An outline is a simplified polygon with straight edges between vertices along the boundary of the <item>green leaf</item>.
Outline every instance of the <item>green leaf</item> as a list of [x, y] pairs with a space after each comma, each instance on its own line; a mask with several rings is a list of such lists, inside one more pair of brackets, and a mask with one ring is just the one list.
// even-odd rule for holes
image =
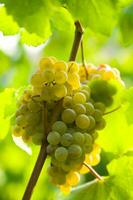
[[74, 25], [72, 17], [68, 11], [64, 8], [60, 8], [60, 10], [56, 10], [56, 11], [53, 16], [51, 20], [52, 21], [53, 33], [48, 42], [45, 48], [44, 49], [44, 54], [49, 56], [50, 55], [54, 56], [60, 59], [67, 60], [68, 60], [70, 50], [72, 45], [74, 29]]
[[133, 133], [132, 135], [133, 129], [133, 125], [131, 126], [128, 125], [126, 118], [125, 113], [123, 108], [121, 108], [115, 112], [105, 115], [106, 125], [106, 126], [103, 130], [99, 132], [99, 137], [97, 141], [97, 142], [105, 151], [114, 153], [117, 156], [119, 156], [127, 151], [132, 148], [133, 148], [132, 139], [133, 141]]
[[109, 164], [107, 168], [110, 176], [101, 181], [99, 181], [95, 180], [89, 183], [87, 183], [76, 188], [66, 197], [60, 199], [67, 200], [93, 200], [100, 200], [98, 199], [107, 200], [124, 200], [128, 199], [129, 200], [133, 199], [133, 192], [132, 188], [133, 178], [133, 167], [132, 169], [133, 163], [133, 157], [130, 157], [124, 156], [116, 160], [114, 160]]
[[2, 92], [0, 94], [0, 103], [1, 107], [0, 112], [0, 128], [1, 126], [0, 133], [0, 139], [3, 139], [5, 137], [9, 130], [10, 126], [10, 120], [14, 112], [16, 107], [16, 103], [15, 90], [12, 88], [7, 88]]
[[133, 113], [133, 87], [132, 87], [128, 89], [127, 89], [124, 97], [123, 97], [126, 102], [125, 103], [125, 114], [127, 121], [129, 125], [133, 124], [133, 117], [132, 119]]
[[113, 28], [114, 28], [117, 16], [117, 13], [116, 4], [114, 1], [110, 0], [102, 0], [98, 1], [94, 0], [89, 0], [91, 1], [85, 0], [84, 2], [81, 0], [75, 1], [77, 0], [70, 0], [72, 1], [67, 0], [62, 2], [64, 3], [64, 5], [70, 12], [76, 20], [79, 19], [83, 25], [83, 26], [91, 28], [94, 31], [102, 33], [108, 35], [111, 33]]
[[122, 34], [123, 40], [126, 45], [129, 45], [133, 43], [133, 36], [132, 38], [133, 34], [133, 4], [131, 4], [131, 5], [123, 9], [123, 11], [120, 18], [120, 29]]
[[13, 35], [17, 33], [18, 33], [19, 29], [19, 27], [17, 23], [13, 20], [13, 17], [8, 15], [4, 6], [0, 6], [0, 31], [2, 31], [4, 35]]
[[19, 25], [19, 26], [23, 28], [23, 27], [30, 33], [35, 33], [39, 36], [44, 38], [45, 41], [50, 35], [51, 33], [50, 27], [50, 23], [49, 18], [50, 18], [54, 8], [53, 3], [52, 5], [51, 1], [41, 0], [36, 1], [36, 0], [31, 1], [29, 0], [18, 0], [20, 1], [14, 0], [13, 4], [11, 0], [8, 0], [4, 2], [4, 3], [8, 13], [13, 16], [15, 20]]

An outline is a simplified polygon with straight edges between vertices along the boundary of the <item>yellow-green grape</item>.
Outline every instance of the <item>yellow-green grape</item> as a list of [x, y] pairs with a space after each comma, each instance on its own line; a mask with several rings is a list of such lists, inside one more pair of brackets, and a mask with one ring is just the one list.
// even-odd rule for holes
[[53, 81], [54, 79], [54, 74], [53, 70], [49, 69], [47, 69], [43, 72], [42, 76], [45, 83], [46, 81], [48, 83]]
[[36, 102], [32, 100], [30, 101], [29, 101], [27, 105], [28, 109], [32, 112], [37, 112], [41, 110], [41, 108], [40, 104], [39, 104]]
[[31, 136], [30, 136], [25, 133], [23, 133], [22, 138], [25, 143], [30, 143], [32, 139]]
[[86, 101], [88, 101], [90, 97], [90, 93], [86, 90], [85, 89], [80, 91], [86, 96]]
[[41, 120], [41, 113], [33, 113], [35, 114], [28, 112], [30, 113], [27, 113], [26, 117], [25, 115], [25, 119], [27, 123], [27, 124], [35, 126], [34, 125], [40, 124], [39, 123]]
[[60, 190], [65, 194], [68, 194], [70, 192], [71, 188], [72, 187], [68, 184], [65, 184], [60, 186]]
[[90, 115], [92, 115], [94, 113], [95, 109], [92, 103], [88, 102], [87, 102], [83, 105], [85, 105], [87, 114]]
[[83, 164], [80, 169], [79, 172], [81, 174], [85, 174], [90, 172], [91, 171], [87, 168], [89, 167], [87, 167]]
[[69, 146], [68, 149], [69, 158], [71, 159], [75, 159], [80, 157], [82, 154], [82, 150], [80, 146], [75, 144], [73, 144]]
[[28, 108], [26, 104], [21, 104], [21, 106], [17, 109], [16, 116], [21, 114], [25, 114], [28, 110]]
[[50, 57], [46, 57], [48, 58], [43, 58], [41, 59], [39, 64], [40, 70], [40, 71], [44, 71], [46, 69], [52, 69], [53, 67], [54, 61], [55, 60]]
[[78, 103], [74, 105], [73, 108], [77, 114], [85, 114], [86, 112], [86, 108], [83, 104], [79, 103]]
[[72, 134], [73, 138], [73, 143], [80, 145], [83, 145], [84, 143], [85, 138], [83, 133], [79, 132], [75, 132]]
[[86, 101], [86, 97], [83, 93], [79, 92], [78, 92], [74, 94], [73, 99], [73, 103], [75, 104], [79, 103], [84, 104]]
[[21, 137], [19, 136], [23, 135], [24, 131], [23, 130], [20, 126], [15, 125], [12, 130], [12, 134], [17, 137]]
[[70, 108], [66, 109], [65, 109], [62, 114], [62, 119], [64, 122], [70, 124], [68, 123], [73, 123], [76, 117], [76, 112], [72, 109], [68, 109]]
[[64, 71], [58, 71], [55, 73], [55, 77], [54, 78], [56, 83], [59, 84], [63, 84], [67, 81], [68, 77], [66, 72]]
[[84, 136], [85, 136], [84, 149], [85, 153], [90, 153], [92, 151], [93, 145], [92, 147], [93, 141], [93, 140], [90, 134], [85, 133]]
[[49, 144], [48, 146], [47, 144], [46, 152], [47, 150], [47, 154], [52, 155], [55, 151], [57, 147], [58, 146], [54, 145]]
[[81, 86], [81, 90], [85, 90], [89, 92], [90, 94], [90, 87], [88, 85], [84, 84]]
[[61, 138], [59, 133], [55, 131], [52, 131], [48, 134], [47, 139], [48, 143], [52, 145], [56, 145], [59, 144]]
[[72, 87], [74, 90], [81, 88], [80, 87], [80, 78], [78, 74], [73, 72], [73, 73], [68, 72], [68, 82]]
[[52, 130], [57, 132], [61, 134], [62, 135], [66, 132], [67, 128], [66, 124], [62, 121], [56, 121], [52, 126]]
[[71, 144], [73, 140], [73, 136], [69, 133], [64, 133], [66, 134], [62, 135], [61, 140], [61, 144], [66, 147], [69, 146], [71, 145], [69, 144]]
[[63, 107], [66, 108], [71, 108], [73, 103], [72, 101], [72, 97], [70, 96], [65, 96], [63, 100]]
[[100, 121], [102, 117], [102, 113], [99, 109], [95, 109], [95, 111], [93, 115], [96, 121], [96, 122]]
[[76, 119], [76, 123], [77, 127], [82, 128], [80, 129], [85, 129], [89, 128], [90, 124], [90, 120], [88, 116], [84, 114], [79, 114], [81, 115], [78, 115]]
[[55, 157], [58, 161], [63, 162], [67, 159], [68, 154], [68, 150], [64, 147], [58, 147], [55, 152]]
[[105, 105], [101, 102], [96, 102], [94, 105], [95, 108], [98, 109], [103, 113], [104, 113], [106, 109]]
[[55, 70], [58, 71], [67, 71], [68, 69], [68, 65], [63, 61], [57, 61], [54, 65]]
[[50, 86], [47, 86], [43, 87], [43, 88], [41, 92], [41, 99], [45, 101], [50, 101], [53, 97], [53, 88]]
[[67, 89], [65, 85], [61, 85], [58, 84], [54, 85], [53, 90], [55, 96], [59, 98], [65, 97], [67, 94]]
[[32, 137], [32, 142], [37, 145], [41, 145], [44, 138], [44, 134], [42, 132], [40, 133], [41, 132], [36, 132]]
[[69, 185], [74, 186], [78, 184], [80, 180], [80, 176], [79, 173], [75, 172], [70, 172], [66, 177], [66, 181]]
[[96, 128], [97, 130], [101, 130], [105, 128], [106, 124], [106, 122], [104, 118], [100, 118], [102, 119], [100, 120], [96, 123]]
[[24, 115], [21, 115], [17, 116], [16, 120], [16, 124], [19, 126], [24, 127], [26, 124], [27, 126], [27, 121]]
[[92, 167], [93, 166], [97, 165], [100, 161], [100, 155], [98, 154], [91, 154], [92, 157], [91, 162]]
[[32, 81], [30, 81], [33, 86], [38, 86], [42, 85], [44, 81], [41, 73], [40, 72], [36, 72], [36, 73], [32, 75], [31, 80]]
[[78, 73], [79, 72], [79, 68], [78, 64], [72, 61], [68, 63], [68, 67], [69, 67], [68, 71], [71, 73], [76, 73], [74, 72]]
[[90, 123], [89, 130], [90, 130], [94, 129], [96, 124], [95, 119], [94, 117], [90, 115], [89, 117], [90, 121]]

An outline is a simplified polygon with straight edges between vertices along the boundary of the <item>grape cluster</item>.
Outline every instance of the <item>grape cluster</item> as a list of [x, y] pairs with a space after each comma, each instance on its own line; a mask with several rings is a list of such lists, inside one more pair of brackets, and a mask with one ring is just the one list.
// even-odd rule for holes
[[[15, 117], [15, 124], [12, 132], [14, 136], [22, 138], [25, 143], [34, 142], [32, 143], [40, 145], [43, 143], [47, 144], [46, 149], [48, 154], [51, 158], [51, 162], [48, 171], [52, 182], [60, 187], [60, 189], [66, 193], [70, 191], [70, 188], [78, 183], [80, 179], [80, 175], [89, 172], [88, 168], [84, 165], [84, 161], [92, 166], [97, 164], [100, 160], [100, 147], [95, 142], [98, 135], [98, 131], [105, 127], [106, 123], [103, 117], [107, 106], [111, 105], [113, 101], [113, 96], [117, 91], [115, 87], [110, 84], [110, 79], [120, 80], [120, 76], [117, 70], [112, 69], [106, 65], [101, 65], [97, 68], [91, 65], [87, 65], [87, 67], [81, 66], [75, 62], [69, 62], [59, 61], [52, 57], [42, 58], [39, 64], [39, 68], [33, 75], [31, 78], [31, 84], [29, 89], [25, 90], [18, 102], [18, 106]], [[61, 102], [59, 115], [53, 120], [54, 110], [57, 106], [58, 102]], [[45, 119], [44, 116], [44, 107], [47, 111], [47, 122], [49, 127], [48, 132], [44, 128]]]
[[99, 156], [90, 156], [90, 154], [95, 148], [95, 140], [97, 136], [97, 132], [96, 131], [104, 128], [106, 124], [103, 115], [105, 111], [105, 104], [98, 102], [95, 103], [90, 97], [90, 91], [89, 87], [83, 84], [79, 90], [73, 92], [73, 94], [65, 96], [63, 100], [63, 106], [62, 111], [60, 117], [60, 121], [56, 121], [52, 127], [52, 131], [48, 135], [47, 140], [49, 144], [47, 147], [47, 152], [51, 157], [51, 165], [48, 171], [53, 183], [60, 185], [63, 191], [70, 189], [70, 187], [78, 183], [79, 179], [79, 173], [88, 172], [86, 168], [83, 163], [85, 161], [89, 162], [93, 162], [93, 158], [99, 162]]

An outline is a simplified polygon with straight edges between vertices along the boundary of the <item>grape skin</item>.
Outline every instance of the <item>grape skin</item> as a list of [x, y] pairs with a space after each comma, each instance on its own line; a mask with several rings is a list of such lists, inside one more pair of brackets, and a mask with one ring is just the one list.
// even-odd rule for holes
[[59, 161], [64, 162], [67, 158], [68, 154], [68, 150], [66, 148], [62, 147], [58, 147], [55, 152], [55, 158]]

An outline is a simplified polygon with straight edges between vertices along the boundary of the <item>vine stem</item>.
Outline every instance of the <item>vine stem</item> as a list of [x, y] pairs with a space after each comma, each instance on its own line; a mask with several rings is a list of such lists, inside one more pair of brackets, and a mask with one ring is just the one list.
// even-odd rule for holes
[[[56, 120], [58, 117], [58, 116], [60, 113], [62, 105], [62, 100], [61, 100], [57, 102], [57, 104], [53, 110], [51, 117], [52, 116], [51, 122], [48, 125], [47, 112], [47, 104], [48, 103], [44, 102], [43, 109], [43, 115], [44, 131], [45, 137], [43, 142], [42, 143], [39, 154], [34, 167], [28, 183], [23, 196], [22, 199], [23, 200], [30, 200], [31, 197], [34, 189], [39, 177], [46, 159], [47, 157], [46, 147], [47, 145], [46, 139], [47, 135], [50, 130], [52, 125]], [[83, 32], [83, 29], [79, 21], [76, 21], [75, 24], [75, 33], [74, 40], [70, 56], [69, 61], [74, 61], [76, 57], [77, 53], [81, 40]]]
[[85, 162], [83, 164], [89, 169], [91, 174], [97, 178], [98, 180], [102, 180], [102, 178], [90, 165]]

